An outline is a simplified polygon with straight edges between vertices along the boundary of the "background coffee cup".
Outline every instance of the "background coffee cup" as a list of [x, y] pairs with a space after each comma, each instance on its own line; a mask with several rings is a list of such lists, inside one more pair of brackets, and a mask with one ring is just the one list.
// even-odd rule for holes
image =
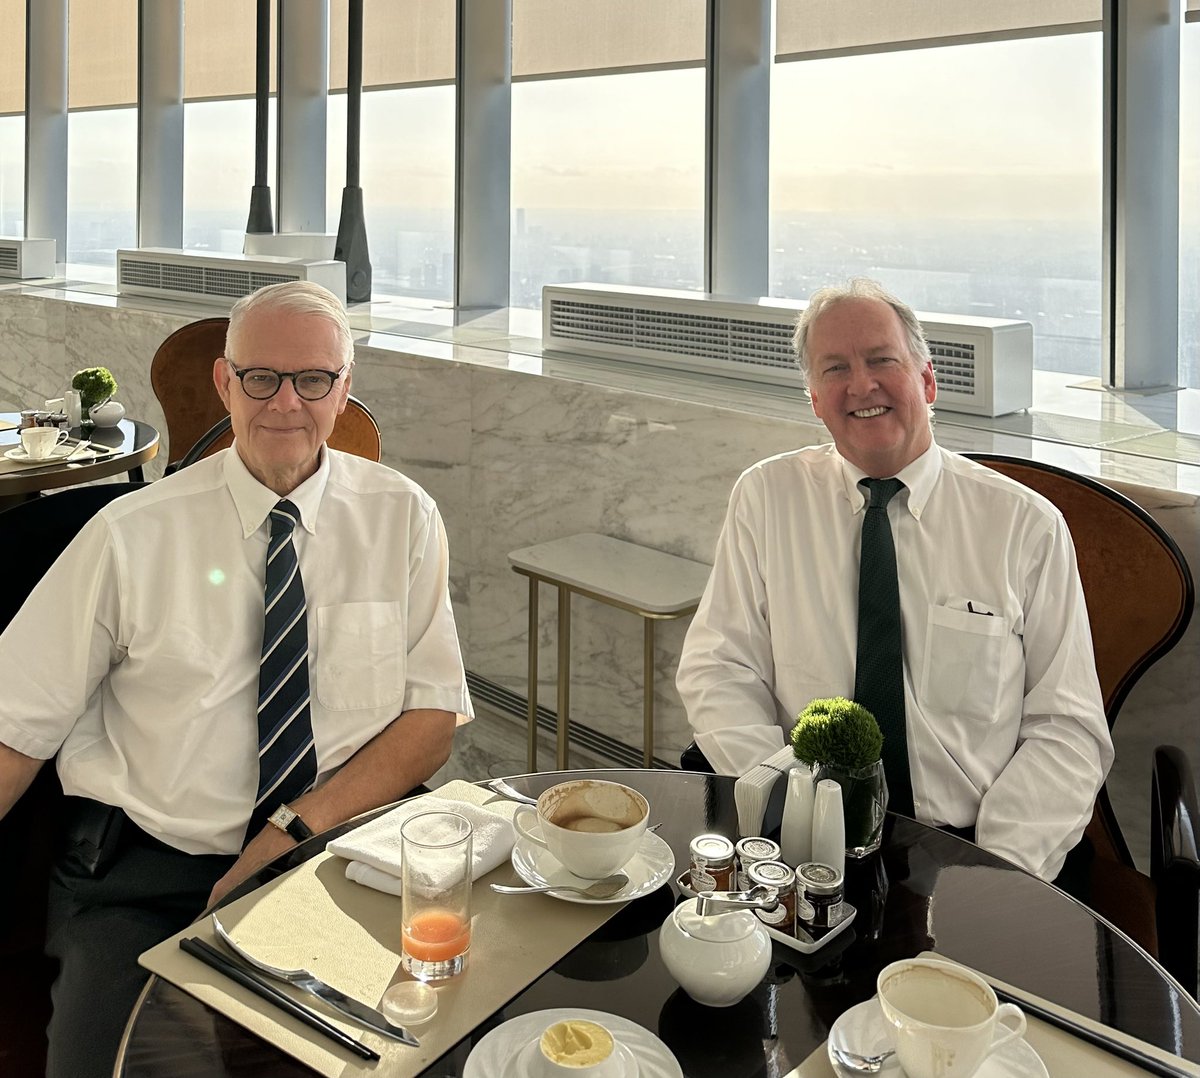
[[892, 963], [881, 971], [877, 980], [878, 1000], [899, 1061], [909, 1078], [970, 1078], [993, 1050], [1026, 1032], [1026, 1018], [1014, 1003], [1000, 1004], [989, 984], [974, 972], [952, 963], [931, 959], [916, 958]]
[[578, 779], [550, 787], [539, 796], [536, 807], [520, 807], [514, 817], [514, 825], [524, 838], [546, 849], [574, 875], [589, 879], [598, 879], [620, 870], [636, 853], [647, 826], [649, 806], [642, 794], [626, 786], [604, 780]]
[[65, 440], [69, 436], [67, 431], [54, 427], [46, 427], [36, 426], [22, 429], [20, 435], [22, 446], [27, 456], [34, 460], [48, 458], [57, 444]]

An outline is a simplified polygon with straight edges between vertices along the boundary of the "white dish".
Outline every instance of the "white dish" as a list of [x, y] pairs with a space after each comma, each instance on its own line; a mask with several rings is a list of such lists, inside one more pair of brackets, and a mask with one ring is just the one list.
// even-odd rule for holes
[[[4, 457], [16, 463], [26, 465], [45, 465], [57, 462], [70, 455], [78, 446], [64, 443], [55, 446], [51, 453], [41, 458], [33, 458], [29, 457], [23, 446], [17, 446], [4, 452]], [[98, 454], [91, 449], [80, 450], [71, 463], [93, 459]]]
[[[877, 998], [873, 998], [843, 1013], [834, 1023], [828, 1036], [829, 1058], [836, 1074], [853, 1078], [854, 1073], [835, 1064], [831, 1049], [832, 1045], [861, 1054], [875, 1054], [891, 1047], [882, 1013]], [[973, 1078], [1049, 1078], [1045, 1064], [1024, 1038], [1018, 1037], [1001, 1046], [984, 1059]], [[898, 1064], [890, 1062], [879, 1073], [892, 1078], [905, 1078], [905, 1072]]]
[[472, 1050], [465, 1063], [463, 1078], [526, 1078], [529, 1053], [537, 1050], [542, 1032], [554, 1023], [570, 1019], [589, 1020], [605, 1026], [622, 1049], [622, 1060], [625, 1071], [620, 1078], [683, 1078], [682, 1068], [670, 1050], [657, 1036], [631, 1020], [609, 1013], [577, 1008], [555, 1008], [517, 1016], [486, 1034]]
[[[667, 881], [674, 869], [674, 856], [669, 845], [655, 833], [645, 832], [636, 855], [621, 869], [629, 878], [629, 883], [612, 897], [605, 899], [591, 899], [567, 892], [551, 893], [551, 897], [564, 901], [582, 904], [608, 904], [628, 901], [650, 893]], [[511, 862], [518, 875], [527, 883], [533, 886], [561, 885], [585, 887], [594, 882], [580, 878], [571, 873], [548, 851], [523, 838], [518, 838], [513, 849]]]

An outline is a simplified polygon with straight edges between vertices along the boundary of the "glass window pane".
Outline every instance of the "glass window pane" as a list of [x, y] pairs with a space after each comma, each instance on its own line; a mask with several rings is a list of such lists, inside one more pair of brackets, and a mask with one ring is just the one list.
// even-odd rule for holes
[[111, 279], [115, 272], [115, 250], [135, 246], [136, 228], [136, 159], [137, 113], [133, 108], [70, 112], [68, 119], [68, 148], [67, 262], [104, 267], [107, 273], [100, 275]]
[[541, 287], [547, 283], [582, 281], [699, 290], [703, 281], [703, 242], [705, 82], [702, 68], [515, 83], [512, 88], [512, 264], [510, 300], [513, 306], [541, 308]]
[[776, 64], [772, 88], [771, 290], [774, 295], [804, 298], [824, 283], [860, 273], [877, 278], [918, 309], [935, 312], [1025, 319], [1035, 326], [1035, 367], [1096, 377], [1100, 374], [1101, 126], [1101, 37], [1088, 33]]
[[[184, 166], [183, 247], [235, 253], [242, 251], [254, 180], [255, 104], [253, 98], [222, 101], [192, 102], [184, 105]], [[276, 98], [269, 101], [268, 142], [268, 183], [271, 187], [273, 210], [277, 196], [275, 181], [275, 132]]]
[[1179, 328], [1180, 384], [1189, 388], [1200, 388], [1200, 22], [1190, 21], [1181, 28], [1180, 112], [1180, 276], [1179, 293], [1180, 323]]
[[24, 116], [0, 116], [0, 235], [11, 236], [24, 236], [24, 147], [25, 125]]
[[[455, 93], [453, 85], [371, 91], [363, 94], [360, 175], [371, 262], [373, 294], [413, 297], [450, 302], [453, 294], [454, 153]], [[337, 231], [346, 176], [346, 94], [336, 94], [329, 97], [328, 130], [327, 226], [330, 233]]]

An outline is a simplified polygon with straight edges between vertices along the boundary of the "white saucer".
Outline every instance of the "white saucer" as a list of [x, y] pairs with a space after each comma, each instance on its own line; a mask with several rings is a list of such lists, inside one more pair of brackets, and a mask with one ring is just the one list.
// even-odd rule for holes
[[631, 1020], [609, 1013], [577, 1008], [555, 1008], [517, 1016], [486, 1034], [472, 1050], [465, 1063], [463, 1078], [527, 1078], [529, 1053], [537, 1050], [542, 1032], [554, 1023], [570, 1019], [590, 1020], [606, 1027], [623, 1050], [621, 1054], [624, 1068], [620, 1078], [683, 1078], [682, 1068], [670, 1050], [657, 1036]]
[[[828, 1044], [862, 1054], [876, 1054], [891, 1047], [878, 999], [873, 998], [843, 1013], [834, 1023], [828, 1037]], [[986, 1057], [972, 1078], [1049, 1078], [1045, 1064], [1024, 1038], [1017, 1037], [1009, 1041]], [[906, 1072], [893, 1060], [886, 1063], [879, 1073], [890, 1078], [904, 1078]], [[836, 1075], [852, 1078], [855, 1073], [837, 1065], [830, 1050], [829, 1057]]]
[[[669, 845], [655, 833], [646, 831], [633, 858], [621, 869], [629, 878], [629, 883], [613, 896], [606, 899], [591, 899], [567, 892], [551, 893], [551, 897], [580, 904], [608, 904], [628, 901], [652, 892], [668, 880], [674, 869], [674, 856]], [[511, 862], [518, 875], [531, 886], [562, 885], [585, 887], [594, 882], [572, 874], [548, 851], [523, 837], [519, 837], [514, 845]]]
[[[56, 462], [71, 454], [77, 446], [63, 443], [55, 446], [49, 455], [39, 458], [33, 458], [29, 457], [23, 446], [17, 446], [4, 452], [4, 457], [18, 464], [33, 465], [44, 465]], [[79, 452], [73, 459], [72, 463], [92, 459], [97, 455], [94, 450], [88, 449]]]

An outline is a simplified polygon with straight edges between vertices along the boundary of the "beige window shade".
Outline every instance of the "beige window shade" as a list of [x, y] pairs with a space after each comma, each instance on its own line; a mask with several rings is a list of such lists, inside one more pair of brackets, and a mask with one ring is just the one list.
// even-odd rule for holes
[[1200, 0], [1187, 0], [1185, 16], [1186, 21], [1191, 22], [1200, 21]]
[[136, 105], [137, 79], [137, 0], [70, 0], [68, 11], [68, 107], [73, 109]]
[[[250, 0], [184, 0], [184, 95], [186, 100], [198, 100], [253, 96], [255, 92], [256, 22], [256, 4]], [[276, 77], [276, 4], [270, 4], [271, 19], [270, 86], [274, 93]]]
[[25, 108], [25, 26], [26, 0], [0, 0], [0, 24], [5, 30], [0, 36], [0, 114], [23, 113]]
[[961, 0], [778, 0], [776, 50], [778, 59], [876, 50], [895, 45], [937, 44], [1070, 30], [1097, 30], [1101, 28], [1102, 0], [991, 0], [966, 3]]
[[600, 72], [604, 70], [704, 63], [706, 26], [704, 0], [513, 0], [512, 71], [514, 78], [572, 73]]
[[[363, 21], [363, 81], [366, 88], [452, 81], [455, 76], [455, 0], [364, 0]], [[348, 0], [330, 0], [330, 49], [329, 76], [331, 90], [346, 89]]]

